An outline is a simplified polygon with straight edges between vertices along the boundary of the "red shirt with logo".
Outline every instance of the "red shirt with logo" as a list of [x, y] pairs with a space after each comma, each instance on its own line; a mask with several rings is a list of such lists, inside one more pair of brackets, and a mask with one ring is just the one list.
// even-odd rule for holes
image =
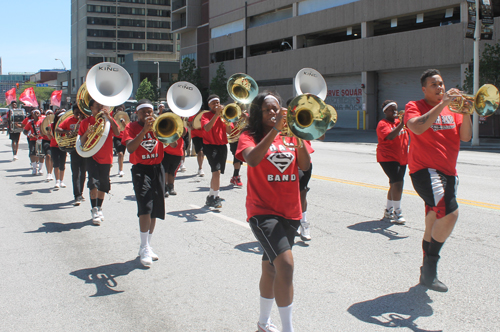
[[177, 146], [175, 147], [171, 147], [170, 144], [169, 144], [164, 147], [164, 152], [170, 155], [179, 156], [183, 156], [184, 154], [184, 149], [183, 151], [184, 145], [184, 141], [183, 137], [180, 137], [177, 141]]
[[[196, 129], [192, 128], [191, 131], [191, 137], [203, 137], [203, 132], [206, 131], [202, 128], [200, 129]], [[196, 116], [196, 115], [192, 115], [188, 120], [191, 124]]]
[[[28, 135], [31, 134], [36, 134], [41, 135], [41, 125], [44, 118], [43, 116], [40, 116], [36, 124], [34, 120], [28, 120], [24, 128], [28, 133]], [[40, 136], [36, 137], [29, 137], [30, 141], [35, 141], [39, 139], [45, 140], [49, 140], [50, 139], [46, 136]]]
[[[99, 151], [91, 157], [98, 163], [101, 164], [112, 164], [113, 160], [113, 136], [115, 136], [110, 125], [110, 129], [107, 137], [103, 145]], [[90, 125], [93, 125], [97, 122], [93, 115], [81, 120], [79, 128], [78, 135], [82, 136], [87, 130]], [[115, 121], [112, 118], [111, 121]]]
[[222, 118], [218, 117], [210, 131], [207, 132], [204, 128], [205, 125], [209, 123], [211, 119], [216, 115], [211, 111], [203, 114], [201, 118], [201, 124], [203, 132], [203, 143], [213, 145], [226, 145], [228, 142], [226, 129], [226, 125], [222, 122]]
[[[462, 123], [462, 115], [449, 111], [448, 107], [445, 107], [434, 123], [424, 133], [417, 135], [410, 131], [411, 142], [409, 152], [409, 163], [410, 173], [414, 173], [422, 169], [428, 168], [432, 168], [440, 171], [447, 175], [453, 176], [457, 176], [456, 166], [460, 145], [460, 127]], [[424, 99], [417, 101], [412, 101], [407, 104], [405, 108], [405, 115], [404, 120], [406, 124], [411, 118], [418, 117], [429, 112], [434, 106], [427, 104]]]
[[386, 119], [382, 119], [378, 124], [376, 131], [378, 139], [377, 152], [376, 159], [377, 157], [377, 162], [397, 162], [401, 165], [408, 165], [408, 141], [409, 139], [407, 130], [405, 128], [401, 129], [398, 135], [392, 140], [385, 139], [400, 123], [399, 119], [395, 119], [395, 121], [391, 122]]
[[[156, 139], [152, 131], [149, 131], [143, 138], [138, 148], [134, 152], [129, 154], [129, 161], [135, 165], [139, 164], [148, 165], [156, 165], [161, 163], [163, 159], [163, 144]], [[126, 146], [127, 142], [136, 138], [143, 129], [144, 127], [137, 122], [129, 122], [123, 132], [122, 144]]]
[[[248, 166], [247, 173], [248, 177], [246, 207], [247, 211], [247, 220], [256, 215], [277, 215], [289, 219], [296, 220], [300, 220], [302, 216], [302, 211], [300, 202], [300, 198], [297, 155], [297, 150], [283, 145], [280, 135], [277, 135], [261, 162], [255, 167]], [[240, 137], [236, 155], [236, 159], [245, 160], [242, 152], [247, 148], [256, 146], [254, 139], [248, 131], [244, 131]], [[291, 142], [289, 138], [286, 138], [287, 142]]]

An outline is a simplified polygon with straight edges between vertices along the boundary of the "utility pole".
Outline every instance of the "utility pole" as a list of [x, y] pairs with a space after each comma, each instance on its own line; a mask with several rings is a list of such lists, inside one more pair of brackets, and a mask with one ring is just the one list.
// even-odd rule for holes
[[[473, 73], [473, 94], [475, 95], [479, 88], [479, 43], [481, 35], [480, 32], [481, 27], [480, 22], [480, 0], [476, 0], [476, 21], [474, 38]], [[479, 146], [479, 116], [477, 112], [473, 112], [473, 118], [472, 139], [471, 146]]]

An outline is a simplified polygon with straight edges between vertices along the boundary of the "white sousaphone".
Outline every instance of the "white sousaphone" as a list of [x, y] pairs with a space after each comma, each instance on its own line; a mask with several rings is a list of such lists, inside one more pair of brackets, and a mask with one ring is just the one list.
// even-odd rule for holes
[[[108, 108], [120, 105], [130, 98], [133, 88], [133, 82], [128, 72], [121, 66], [117, 64], [109, 62], [102, 62], [92, 67], [87, 74], [86, 81], [81, 87], [82, 93], [78, 92], [77, 103], [81, 106], [81, 100], [86, 100], [92, 99]], [[105, 142], [110, 130], [110, 122], [102, 114], [96, 116], [96, 122], [93, 126], [95, 130], [87, 136], [87, 140], [82, 147], [80, 136], [77, 139], [75, 148], [79, 155], [85, 158], [91, 157], [100, 150]], [[85, 109], [80, 110], [85, 113]]]

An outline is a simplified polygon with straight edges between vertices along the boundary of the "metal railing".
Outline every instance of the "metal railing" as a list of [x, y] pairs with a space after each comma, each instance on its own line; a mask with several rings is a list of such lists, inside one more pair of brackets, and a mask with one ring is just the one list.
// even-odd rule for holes
[[186, 0], [176, 0], [172, 2], [172, 9], [170, 10], [174, 11], [186, 6]]

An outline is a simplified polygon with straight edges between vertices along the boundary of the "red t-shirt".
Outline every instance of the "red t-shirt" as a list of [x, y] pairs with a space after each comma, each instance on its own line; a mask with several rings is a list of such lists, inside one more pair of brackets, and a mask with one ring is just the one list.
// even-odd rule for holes
[[[302, 216], [302, 211], [300, 202], [300, 198], [297, 155], [297, 150], [293, 148], [289, 148], [283, 145], [280, 135], [277, 135], [261, 162], [255, 167], [248, 166], [247, 175], [248, 180], [246, 205], [247, 213], [247, 220], [256, 215], [264, 215], [268, 214], [281, 216], [288, 219], [296, 220], [300, 220]], [[248, 131], [244, 131], [239, 138], [239, 142], [236, 154], [236, 158], [244, 160], [242, 152], [247, 148], [256, 146], [254, 139]], [[287, 137], [286, 141], [291, 141]]]
[[[26, 126], [25, 124], [24, 130], [28, 131], [28, 135], [31, 134], [36, 134], [41, 135], [41, 125], [44, 118], [44, 117], [41, 116], [36, 123], [32, 120], [27, 121]], [[40, 136], [36, 137], [30, 137], [30, 141], [36, 141], [37, 139], [48, 140], [49, 140], [47, 136]], [[33, 123], [34, 125], [35, 128], [33, 128]]]
[[[196, 129], [192, 128], [191, 131], [191, 137], [203, 137], [203, 132], [206, 131], [202, 128], [200, 129]], [[191, 124], [196, 116], [195, 114], [188, 119], [188, 123], [189, 122], [191, 122]]]
[[376, 159], [377, 157], [377, 162], [397, 162], [401, 165], [408, 165], [408, 131], [403, 127], [397, 136], [392, 140], [385, 139], [400, 123], [399, 119], [395, 119], [395, 121], [391, 122], [386, 119], [382, 119], [378, 124], [376, 131], [378, 139], [377, 152]]
[[205, 125], [209, 123], [211, 119], [216, 115], [211, 111], [203, 114], [201, 120], [201, 124], [203, 132], [203, 143], [213, 145], [226, 145], [228, 142], [226, 129], [226, 125], [222, 122], [222, 118], [218, 117], [210, 131], [207, 132], [204, 128]]
[[[95, 161], [100, 164], [112, 164], [113, 160], [113, 136], [115, 136], [111, 127], [110, 128], [108, 135], [103, 145], [99, 151], [92, 156]], [[82, 136], [87, 130], [90, 125], [93, 125], [97, 122], [93, 115], [81, 120], [78, 135]], [[111, 121], [115, 121], [112, 118]]]
[[73, 131], [74, 130], [77, 123], [78, 123], [79, 119], [74, 117], [75, 116], [71, 116], [59, 124], [59, 128], [65, 130], [69, 130]]
[[[462, 115], [450, 111], [446, 106], [430, 128], [420, 135], [416, 135], [410, 129], [410, 134], [411, 142], [409, 152], [409, 165], [410, 173], [414, 173], [422, 169], [428, 168], [432, 168], [440, 171], [447, 175], [453, 176], [457, 176], [456, 166], [460, 145], [460, 137], [459, 132], [462, 121]], [[430, 111], [434, 107], [427, 104], [424, 99], [417, 101], [412, 101], [407, 104], [405, 108], [405, 115], [404, 120], [405, 124], [412, 118], [420, 116]]]
[[170, 144], [166, 145], [164, 148], [164, 152], [170, 155], [179, 156], [183, 156], [184, 152], [183, 148], [184, 146], [184, 141], [183, 137], [180, 137], [177, 141], [177, 145], [175, 148], [170, 146]]
[[[129, 154], [129, 161], [135, 165], [139, 164], [148, 165], [156, 165], [161, 163], [163, 158], [163, 144], [156, 139], [152, 131], [149, 131], [144, 137], [140, 145], [134, 152]], [[127, 142], [136, 138], [144, 127], [142, 126], [137, 121], [128, 123], [123, 132], [122, 144], [126, 146]]]
[[50, 127], [52, 131], [53, 135], [50, 141], [50, 147], [58, 147], [57, 141], [55, 139], [55, 134], [54, 136], [55, 130], [55, 123], [51, 123], [53, 124], [50, 124]]

